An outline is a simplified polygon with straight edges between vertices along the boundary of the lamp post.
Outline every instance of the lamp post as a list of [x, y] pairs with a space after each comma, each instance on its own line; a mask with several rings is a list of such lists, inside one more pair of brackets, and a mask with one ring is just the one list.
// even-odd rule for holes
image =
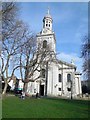
[[73, 99], [72, 93], [73, 95], [72, 87], [73, 87], [72, 83], [72, 79], [71, 82], [71, 99]]
[[71, 99], [73, 99], [74, 87], [74, 74], [76, 73], [72, 73], [71, 78], [71, 82], [70, 80], [71, 84]]
[[48, 60], [46, 63], [46, 75], [45, 88], [45, 96], [47, 96], [47, 88], [48, 76]]

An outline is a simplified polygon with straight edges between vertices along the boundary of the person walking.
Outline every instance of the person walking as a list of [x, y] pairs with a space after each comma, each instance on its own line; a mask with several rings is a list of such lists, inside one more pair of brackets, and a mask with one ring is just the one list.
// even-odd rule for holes
[[24, 99], [25, 99], [25, 91], [22, 91], [22, 93], [21, 98]]
[[36, 98], [38, 98], [38, 93], [36, 93]]

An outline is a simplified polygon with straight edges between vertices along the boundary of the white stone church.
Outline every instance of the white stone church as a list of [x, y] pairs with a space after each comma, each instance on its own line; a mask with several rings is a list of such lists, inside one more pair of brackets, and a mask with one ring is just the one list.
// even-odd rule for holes
[[[37, 79], [34, 81], [29, 82], [27, 86], [27, 93], [31, 95], [33, 95], [37, 93], [39, 93], [40, 96], [53, 96], [60, 97], [58, 96], [65, 97], [71, 97], [71, 94], [74, 97], [76, 97], [82, 94], [81, 86], [81, 82], [80, 78], [81, 74], [80, 73], [76, 71], [76, 66], [72, 63], [68, 63], [64, 61], [60, 60], [59, 61], [56, 57], [56, 43], [55, 34], [52, 29], [53, 20], [48, 9], [48, 12], [44, 18], [43, 19], [43, 27], [39, 34], [38, 32], [37, 36], [37, 47], [40, 42], [43, 49], [47, 49], [47, 46], [50, 45], [51, 56], [49, 57], [53, 58], [47, 61], [49, 62], [44, 61], [44, 65], [41, 65], [40, 69], [42, 69], [42, 76]], [[36, 70], [33, 76], [34, 78], [41, 74], [41, 72], [37, 71]]]

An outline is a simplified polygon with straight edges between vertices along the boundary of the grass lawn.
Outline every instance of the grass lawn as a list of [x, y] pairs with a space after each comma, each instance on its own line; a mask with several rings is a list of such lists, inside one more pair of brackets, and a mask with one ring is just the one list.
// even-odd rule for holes
[[2, 101], [0, 97], [0, 118], [1, 120], [2, 112]]
[[90, 101], [71, 100], [67, 100], [55, 98], [44, 98], [38, 99], [32, 98], [28, 98], [24, 100], [21, 99], [17, 97], [12, 96], [14, 97], [5, 97], [7, 98], [3, 99], [2, 106], [2, 117], [5, 118], [88, 118], [88, 105]]

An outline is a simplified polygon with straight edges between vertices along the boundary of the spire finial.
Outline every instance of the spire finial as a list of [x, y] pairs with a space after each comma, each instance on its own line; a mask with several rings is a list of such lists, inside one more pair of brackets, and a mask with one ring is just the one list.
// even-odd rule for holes
[[48, 6], [48, 16], [50, 14], [50, 10]]

